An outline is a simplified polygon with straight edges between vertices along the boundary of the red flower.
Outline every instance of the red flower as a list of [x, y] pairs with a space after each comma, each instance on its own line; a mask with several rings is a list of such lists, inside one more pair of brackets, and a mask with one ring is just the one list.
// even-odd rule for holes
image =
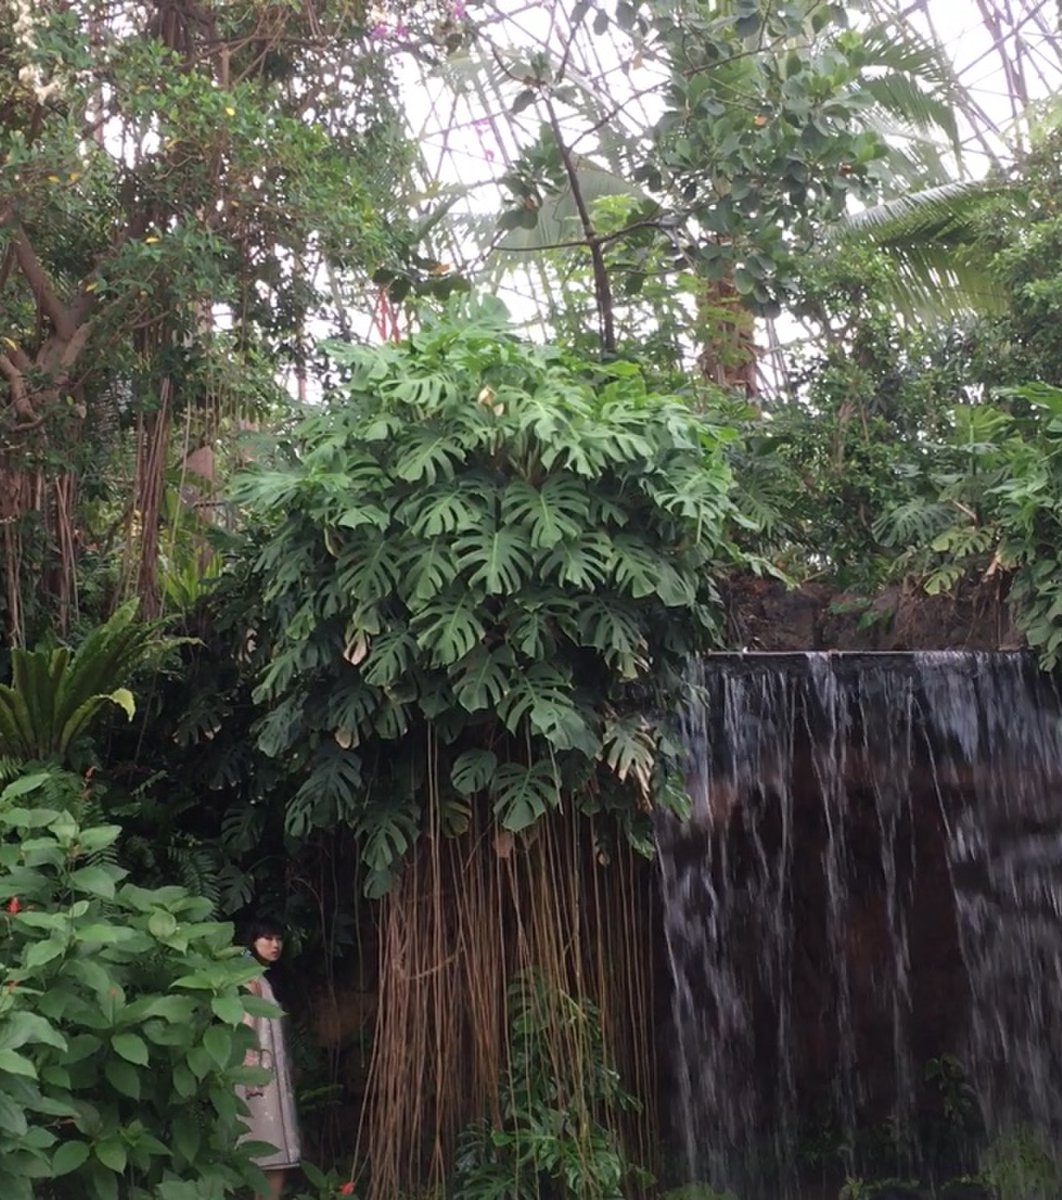
[[8, 902], [5, 907], [7, 912], [13, 915], [18, 914], [21, 910], [22, 906], [17, 896], [13, 896]]
[[339, 1194], [345, 1196], [352, 1196], [354, 1193], [354, 1186], [353, 1182], [348, 1182], [339, 1187]]

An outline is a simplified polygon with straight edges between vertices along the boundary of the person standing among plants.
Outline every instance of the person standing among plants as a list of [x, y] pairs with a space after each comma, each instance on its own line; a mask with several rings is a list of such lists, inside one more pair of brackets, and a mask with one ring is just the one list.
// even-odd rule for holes
[[[248, 1132], [245, 1139], [269, 1144], [275, 1148], [274, 1153], [254, 1159], [265, 1174], [269, 1190], [260, 1200], [275, 1200], [282, 1195], [288, 1173], [300, 1165], [300, 1140], [288, 1054], [281, 1017], [246, 1017], [245, 1021], [255, 1031], [257, 1047], [248, 1052], [244, 1064], [265, 1067], [273, 1076], [267, 1084], [238, 1089], [248, 1108]], [[277, 924], [259, 919], [248, 928], [246, 943], [248, 951], [267, 969], [278, 961], [283, 951], [283, 936]], [[247, 985], [254, 994], [275, 1004], [276, 999], [267, 973]]]

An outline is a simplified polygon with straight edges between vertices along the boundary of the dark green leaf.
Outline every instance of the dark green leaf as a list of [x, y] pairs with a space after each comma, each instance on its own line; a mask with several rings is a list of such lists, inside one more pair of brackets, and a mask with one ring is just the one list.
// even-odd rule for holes
[[90, 1147], [83, 1141], [64, 1141], [56, 1148], [52, 1158], [52, 1172], [57, 1177], [69, 1174], [78, 1169], [88, 1160], [90, 1153]]
[[122, 873], [117, 868], [98, 866], [86, 866], [72, 872], [69, 878], [71, 884], [76, 890], [109, 899], [113, 898], [115, 894], [115, 876], [120, 877]]
[[211, 1006], [214, 1013], [220, 1020], [230, 1025], [237, 1025], [242, 1021], [244, 1013], [244, 1005], [240, 998], [230, 996], [222, 996], [214, 998], [211, 1002]]
[[146, 1044], [141, 1037], [133, 1033], [118, 1033], [113, 1036], [111, 1040], [112, 1047], [121, 1057], [134, 1064], [144, 1066], [148, 1065], [149, 1057]]
[[451, 780], [457, 791], [466, 796], [470, 796], [487, 788], [498, 766], [497, 756], [490, 750], [469, 750], [461, 754], [454, 763], [451, 773]]
[[518, 93], [511, 107], [510, 111], [513, 116], [517, 115], [535, 103], [535, 92], [529, 88]]
[[139, 1100], [141, 1092], [139, 1075], [136, 1069], [128, 1062], [119, 1058], [108, 1058], [104, 1067], [104, 1073], [112, 1085], [118, 1092], [135, 1100]]
[[233, 1052], [233, 1041], [231, 1032], [226, 1028], [214, 1024], [206, 1030], [203, 1039], [203, 1045], [218, 1067], [222, 1069], [229, 1065]]
[[106, 1167], [120, 1175], [125, 1171], [127, 1160], [127, 1153], [123, 1144], [116, 1137], [102, 1140], [94, 1146], [94, 1152], [97, 1159]]

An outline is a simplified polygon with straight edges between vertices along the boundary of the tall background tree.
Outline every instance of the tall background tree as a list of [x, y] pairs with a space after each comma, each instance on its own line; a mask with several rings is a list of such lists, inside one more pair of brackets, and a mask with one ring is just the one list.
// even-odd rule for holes
[[2, 470], [0, 501], [5, 557], [4, 621], [15, 641], [42, 619], [67, 628], [94, 584], [113, 594], [135, 589], [149, 615], [162, 607], [158, 571], [163, 541], [172, 552], [181, 514], [167, 503], [167, 484], [179, 480], [210, 514], [212, 459], [232, 431], [282, 404], [285, 374], [304, 389], [313, 349], [308, 323], [333, 304], [321, 276], [364, 275], [390, 255], [404, 225], [401, 197], [410, 152], [398, 119], [393, 79], [371, 33], [373, 18], [361, 5], [279, 7], [260, 3], [33, 4], [10, 0], [0, 36], [0, 171]]

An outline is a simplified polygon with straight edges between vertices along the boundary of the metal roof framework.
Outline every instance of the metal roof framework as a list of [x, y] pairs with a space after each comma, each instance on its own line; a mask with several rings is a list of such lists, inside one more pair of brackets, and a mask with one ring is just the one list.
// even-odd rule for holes
[[[647, 135], [661, 109], [667, 68], [651, 42], [625, 32], [614, 19], [594, 21], [596, 10], [616, 11], [612, 0], [592, 7], [565, 0], [452, 0], [453, 18], [467, 23], [472, 36], [434, 68], [403, 53], [401, 23], [388, 23], [386, 5], [379, 7], [381, 43], [393, 51], [411, 136], [419, 148], [421, 187], [411, 204], [423, 216], [445, 207], [445, 216], [432, 231], [436, 250], [448, 266], [503, 298], [531, 335], [548, 336], [550, 308], [568, 285], [555, 260], [534, 251], [535, 240], [497, 234], [497, 219], [505, 198], [501, 179], [538, 135], [542, 120], [534, 105], [513, 111], [530, 63], [539, 55], [559, 66], [577, 94], [574, 102], [559, 108], [565, 139], [580, 158], [608, 173], [622, 172], [623, 146]], [[955, 73], [953, 92], [960, 130], [961, 155], [949, 159], [952, 176], [976, 178], [1011, 161], [1027, 146], [1033, 130], [1062, 88], [1062, 50], [1056, 0], [868, 0], [852, 18], [906, 22], [943, 49]], [[762, 333], [768, 360], [779, 356], [789, 336], [769, 322]]]

